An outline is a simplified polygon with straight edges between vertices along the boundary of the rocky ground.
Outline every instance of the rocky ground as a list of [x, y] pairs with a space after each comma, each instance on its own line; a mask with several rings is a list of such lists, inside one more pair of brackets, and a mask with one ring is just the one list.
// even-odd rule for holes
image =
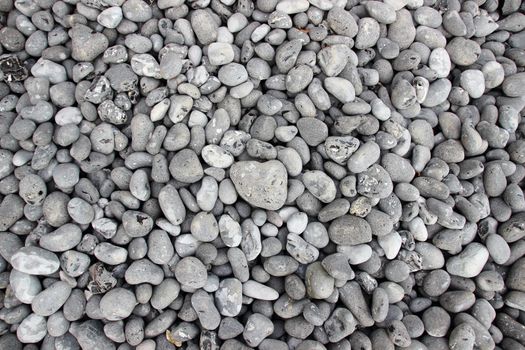
[[0, 350], [172, 350], [176, 349], [267, 350], [426, 350], [525, 350], [525, 109], [525, 7], [520, 0], [154, 0], [0, 0], [0, 315]]

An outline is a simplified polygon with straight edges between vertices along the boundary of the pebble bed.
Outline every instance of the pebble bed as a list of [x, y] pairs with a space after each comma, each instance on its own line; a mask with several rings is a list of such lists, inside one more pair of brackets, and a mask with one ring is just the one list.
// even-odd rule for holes
[[0, 350], [199, 350], [395, 350], [525, 350], [525, 29], [525, 4], [517, 0], [0, 0]]

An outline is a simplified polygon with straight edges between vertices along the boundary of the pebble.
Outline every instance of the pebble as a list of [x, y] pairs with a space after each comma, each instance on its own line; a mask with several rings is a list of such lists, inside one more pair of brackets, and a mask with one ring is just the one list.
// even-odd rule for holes
[[351, 82], [343, 78], [337, 77], [329, 77], [325, 79], [324, 84], [325, 89], [330, 93], [342, 103], [346, 103], [351, 102], [355, 99], [355, 91], [354, 87]]
[[232, 165], [230, 172], [230, 177], [239, 195], [245, 200], [253, 206], [269, 210], [276, 210], [281, 208], [285, 204], [287, 193], [287, 174], [286, 169], [282, 163], [276, 160], [273, 160], [262, 163], [253, 161], [238, 162]]
[[169, 166], [169, 170], [172, 176], [178, 181], [189, 183], [194, 183], [198, 181], [202, 178], [204, 174], [202, 166], [196, 154], [193, 150], [189, 149], [183, 149], [176, 154], [172, 159]]
[[345, 36], [352, 38], [358, 33], [358, 26], [355, 20], [351, 14], [347, 11], [341, 7], [337, 6], [328, 11], [327, 17], [327, 22], [330, 28], [336, 33], [340, 35]]
[[319, 262], [315, 262], [307, 266], [305, 280], [306, 289], [307, 293], [311, 298], [318, 299], [326, 299], [333, 293], [334, 289], [334, 278], [329, 275]]
[[481, 52], [480, 46], [474, 41], [460, 37], [455, 37], [446, 45], [446, 50], [450, 56], [450, 60], [454, 63], [463, 66], [468, 66], [474, 63], [478, 58]]
[[172, 185], [165, 185], [159, 193], [159, 205], [163, 213], [168, 220], [174, 225], [178, 225], [182, 223], [186, 215], [186, 209], [178, 192], [176, 188]]
[[521, 258], [515, 262], [510, 270], [506, 280], [506, 284], [509, 288], [520, 291], [525, 291], [525, 284], [523, 281], [523, 268], [525, 265], [525, 259]]
[[521, 73], [517, 73], [504, 79], [502, 86], [503, 92], [508, 96], [513, 97], [517, 97], [523, 95], [523, 82], [525, 79], [525, 74]]
[[452, 331], [450, 335], [449, 341], [449, 345], [451, 348], [464, 349], [469, 349], [474, 347], [475, 335], [474, 329], [467, 323], [461, 323], [455, 327]]
[[191, 23], [191, 27], [194, 29], [195, 35], [201, 44], [206, 45], [211, 43], [216, 40], [218, 35], [217, 31], [218, 27], [217, 23], [214, 19], [209, 12], [199, 9], [192, 13], [190, 19]]
[[31, 344], [40, 342], [45, 337], [47, 333], [46, 324], [46, 320], [44, 317], [37, 315], [33, 313], [27, 316], [20, 324], [16, 332], [17, 337], [21, 342]]
[[103, 317], [108, 320], [112, 321], [116, 321], [127, 318], [133, 310], [137, 302], [133, 293], [128, 290], [121, 288], [116, 288], [111, 290], [104, 295], [100, 301], [100, 307]]
[[125, 273], [125, 278], [126, 282], [130, 284], [135, 285], [143, 283], [149, 283], [155, 285], [161, 284], [164, 274], [161, 268], [150, 261], [146, 259], [141, 259], [133, 262], [128, 268]]
[[338, 308], [333, 311], [333, 313], [325, 323], [324, 328], [330, 342], [338, 342], [353, 333], [357, 325], [356, 321], [349, 310], [344, 308]]
[[180, 285], [174, 278], [170, 278], [164, 280], [157, 286], [153, 289], [153, 293], [150, 300], [153, 307], [158, 310], [163, 310], [175, 300], [178, 296], [180, 292]]
[[93, 252], [95, 256], [98, 259], [103, 262], [110, 265], [117, 265], [123, 263], [127, 260], [128, 253], [126, 249], [114, 245], [110, 243], [104, 242], [100, 242], [95, 248]]
[[146, 2], [141, 0], [131, 0], [125, 2], [122, 6], [122, 10], [125, 18], [131, 21], [136, 22], [145, 22], [152, 17], [152, 10]]
[[9, 276], [9, 282], [14, 294], [21, 302], [26, 304], [30, 304], [37, 295], [41, 292], [42, 288], [41, 284], [39, 280], [36, 276], [32, 275], [13, 269]]
[[227, 86], [236, 86], [244, 82], [248, 79], [248, 73], [245, 67], [237, 63], [230, 63], [221, 67], [218, 72], [218, 77], [221, 83], [225, 84]]
[[302, 118], [297, 121], [297, 128], [301, 136], [309, 146], [316, 146], [321, 143], [327, 138], [328, 134], [328, 128], [325, 123], [315, 118]]
[[334, 243], [342, 245], [356, 245], [366, 243], [372, 241], [372, 231], [370, 225], [364, 219], [351, 215], [345, 215], [339, 218], [338, 218], [331, 223], [328, 232], [330, 238]]
[[314, 196], [321, 201], [325, 203], [328, 203], [335, 199], [336, 193], [336, 189], [333, 180], [324, 173], [320, 171], [316, 170], [312, 170], [304, 173], [302, 180], [306, 188]]
[[446, 264], [447, 272], [453, 275], [467, 278], [471, 278], [476, 276], [480, 273], [488, 259], [489, 255], [488, 249], [478, 243], [469, 243], [460, 254], [449, 259]]
[[259, 345], [265, 338], [272, 334], [274, 330], [274, 326], [271, 320], [265, 316], [259, 313], [253, 313], [248, 319], [245, 326], [242, 334], [244, 339], [249, 346], [255, 347]]
[[[320, 67], [323, 71], [328, 77], [334, 77], [341, 73], [345, 67], [348, 58], [351, 54], [347, 46], [339, 44], [328, 47], [322, 49], [318, 54], [318, 58]], [[330, 80], [328, 82], [325, 78], [324, 84], [326, 89], [326, 84], [329, 84]]]
[[117, 27], [121, 22], [123, 18], [123, 13], [121, 7], [116, 6], [105, 9], [97, 16], [97, 22], [104, 27], [112, 29]]
[[70, 330], [70, 332], [76, 339], [79, 345], [83, 348], [94, 348], [117, 349], [111, 340], [106, 337], [103, 331], [102, 325], [100, 321], [93, 320], [89, 320], [83, 322], [79, 324], [75, 324]]
[[201, 288], [206, 284], [207, 277], [207, 273], [204, 265], [197, 258], [193, 257], [185, 257], [179, 261], [175, 267], [175, 276], [179, 282], [183, 285], [196, 289]]
[[194, 309], [198, 316], [200, 322], [203, 328], [212, 330], [218, 328], [221, 318], [219, 313], [217, 309], [214, 304], [213, 297], [204, 291], [201, 290], [194, 293], [191, 298], [191, 303]]
[[393, 188], [393, 184], [389, 174], [384, 168], [376, 164], [374, 164], [369, 168], [365, 171], [358, 174], [357, 179], [357, 192], [360, 194], [370, 198], [385, 198], [392, 193]]
[[56, 252], [61, 252], [66, 251], [73, 248], [81, 241], [82, 233], [81, 229], [77, 225], [71, 224], [65, 224], [56, 230], [45, 235], [40, 238], [39, 243], [41, 247], [49, 251]]
[[472, 70], [466, 70], [461, 73], [460, 84], [468, 93], [472, 98], [478, 98], [482, 96], [484, 92], [485, 88], [485, 79], [482, 72], [478, 70]]
[[71, 29], [72, 43], [72, 50], [71, 55], [75, 60], [88, 62], [93, 60], [108, 48], [109, 42], [107, 38], [101, 33], [91, 33], [90, 29], [82, 25], [76, 25]]
[[232, 62], [234, 58], [234, 51], [232, 45], [227, 43], [211, 43], [208, 47], [208, 56], [210, 60], [210, 64], [217, 65], [215, 66], [220, 66], [228, 64]]
[[31, 275], [49, 275], [55, 272], [59, 269], [59, 261], [57, 256], [53, 253], [38, 247], [22, 247], [10, 257], [10, 262], [14, 268], [21, 272]]
[[386, 24], [393, 24], [396, 20], [396, 9], [391, 4], [377, 1], [370, 1], [365, 4], [366, 9], [370, 15], [379, 22]]
[[215, 293], [215, 302], [218, 310], [221, 315], [230, 317], [234, 317], [238, 315], [241, 310], [242, 304], [243, 287], [241, 282], [237, 279], [233, 278], [228, 278], [221, 281], [219, 285], [219, 289]]
[[278, 299], [279, 295], [273, 288], [264, 285], [258, 282], [251, 280], [243, 283], [242, 290], [244, 295], [251, 298], [259, 300], [274, 300]]
[[294, 233], [300, 234], [304, 232], [308, 223], [308, 218], [306, 214], [305, 213], [297, 212], [299, 213], [292, 214], [288, 220], [287, 221], [287, 227], [289, 231], [289, 232]]
[[71, 293], [71, 286], [65, 282], [61, 281], [58, 281], [42, 291], [34, 297], [31, 303], [32, 309], [35, 314], [42, 316], [49, 316], [53, 314], [59, 310], [66, 302]]
[[322, 264], [323, 268], [334, 278], [338, 280], [350, 280], [355, 277], [355, 273], [350, 266], [344, 254], [340, 253], [335, 253], [330, 255], [323, 259]]
[[364, 171], [378, 160], [380, 156], [380, 149], [377, 143], [373, 141], [368, 141], [360, 146], [349, 158], [347, 164], [349, 170], [354, 173], [358, 174]]
[[343, 303], [352, 313], [360, 325], [367, 327], [374, 323], [372, 316], [361, 289], [358, 283], [354, 281], [349, 281], [340, 288], [339, 289], [339, 295]]

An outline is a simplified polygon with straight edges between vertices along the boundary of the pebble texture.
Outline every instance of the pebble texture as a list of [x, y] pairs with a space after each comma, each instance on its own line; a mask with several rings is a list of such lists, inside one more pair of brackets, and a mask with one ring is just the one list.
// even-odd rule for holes
[[395, 350], [523, 350], [525, 345], [525, 4], [518, 0], [187, 0], [0, 0], [0, 350], [249, 350]]

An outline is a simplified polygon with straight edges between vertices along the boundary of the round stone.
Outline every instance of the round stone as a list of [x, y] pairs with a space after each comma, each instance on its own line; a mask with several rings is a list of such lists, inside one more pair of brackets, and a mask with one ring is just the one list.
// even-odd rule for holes
[[196, 289], [201, 288], [206, 284], [207, 278], [207, 272], [205, 267], [200, 260], [194, 257], [185, 257], [178, 262], [175, 267], [174, 271], [176, 279], [183, 285]]
[[114, 288], [109, 291], [101, 298], [100, 303], [100, 309], [103, 317], [110, 321], [116, 321], [124, 319], [131, 315], [137, 303], [134, 293], [129, 290], [122, 288]]

